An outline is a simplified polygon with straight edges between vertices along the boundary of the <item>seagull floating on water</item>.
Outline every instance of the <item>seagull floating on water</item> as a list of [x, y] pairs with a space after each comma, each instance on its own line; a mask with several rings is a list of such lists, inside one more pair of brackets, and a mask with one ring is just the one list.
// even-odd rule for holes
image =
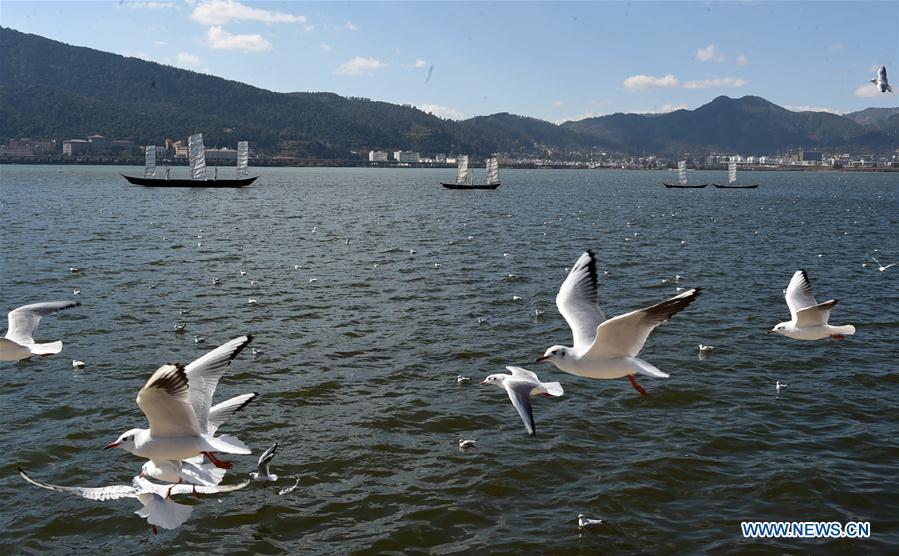
[[690, 289], [656, 305], [630, 312], [607, 320], [598, 304], [596, 262], [594, 253], [588, 249], [577, 261], [563, 283], [556, 298], [557, 307], [571, 329], [573, 336], [573, 347], [551, 346], [537, 361], [549, 361], [562, 371], [579, 376], [601, 379], [611, 379], [627, 377], [631, 385], [642, 395], [648, 394], [634, 379], [637, 373], [655, 377], [668, 378], [667, 374], [637, 356], [653, 329], [690, 305], [702, 291], [698, 288]]
[[785, 292], [785, 298], [793, 320], [779, 323], [767, 333], [775, 333], [797, 340], [816, 340], [828, 337], [838, 340], [855, 333], [855, 327], [851, 325], [837, 326], [832, 326], [828, 324], [831, 309], [837, 304], [839, 300], [834, 299], [818, 304], [812, 293], [812, 289], [805, 270], [798, 270], [794, 274]]
[[274, 458], [279, 444], [276, 442], [261, 455], [258, 461], [256, 470], [250, 474], [251, 478], [258, 481], [278, 481], [278, 476], [270, 472], [270, 463]]
[[186, 328], [186, 324], [184, 323], [176, 323], [173, 327], [173, 331], [179, 333], [184, 332]]
[[594, 527], [602, 524], [604, 520], [598, 519], [593, 519], [585, 517], [584, 514], [578, 514], [578, 525], [579, 529]]
[[85, 366], [85, 362], [80, 360], [73, 360], [72, 363], [72, 367], [75, 368], [82, 368]]
[[534, 436], [536, 431], [530, 399], [531, 395], [544, 395], [550, 397], [560, 397], [565, 393], [559, 382], [542, 383], [535, 373], [519, 367], [507, 366], [506, 369], [510, 371], [511, 375], [499, 373], [488, 376], [480, 384], [492, 384], [505, 389], [513, 405], [518, 412], [529, 435]]
[[463, 376], [458, 374], [457, 378], [457, 382], [458, 384], [469, 383], [471, 382], [471, 378]]
[[789, 385], [785, 383], [780, 383], [778, 380], [775, 385], [776, 391], [779, 395], [781, 389], [786, 387]]
[[892, 87], [889, 85], [885, 66], [881, 66], [879, 69], [875, 78], [869, 81], [875, 84], [875, 85], [881, 93], [889, 92], [893, 92]]
[[716, 349], [712, 346], [700, 344], [699, 343], [698, 348], [699, 352], [710, 352]]
[[106, 449], [119, 447], [139, 457], [156, 461], [188, 459], [203, 454], [217, 467], [228, 470], [232, 464], [218, 460], [212, 453], [250, 454], [250, 450], [237, 438], [228, 436], [216, 437], [208, 432], [212, 396], [220, 378], [229, 367], [231, 362], [252, 340], [252, 336], [246, 335], [235, 339], [219, 347], [188, 365], [166, 364], [156, 370], [138, 394], [137, 403], [149, 421], [149, 429], [134, 428], [120, 435], [117, 440], [107, 445]]
[[167, 498], [171, 495], [188, 494], [195, 490], [198, 494], [215, 494], [242, 489], [248, 485], [249, 481], [227, 486], [162, 485], [156, 484], [139, 476], [134, 478], [131, 485], [116, 485], [94, 488], [61, 486], [45, 483], [32, 479], [23, 469], [18, 468], [20, 476], [29, 483], [45, 489], [74, 494], [83, 498], [101, 501], [128, 498], [138, 499], [144, 507], [134, 512], [147, 520], [155, 535], [158, 526], [167, 529], [175, 529], [184, 523], [189, 517], [193, 510], [192, 506], [176, 503]]
[[31, 304], [20, 307], [8, 313], [8, 329], [4, 338], [0, 338], [0, 361], [16, 361], [29, 358], [35, 355], [47, 356], [58, 353], [62, 350], [63, 345], [61, 341], [46, 343], [35, 343], [33, 335], [42, 317], [50, 315], [69, 308], [79, 306], [80, 303], [72, 301], [58, 301]]
[[458, 444], [460, 450], [463, 450], [475, 447], [477, 441], [468, 439], [459, 439]]

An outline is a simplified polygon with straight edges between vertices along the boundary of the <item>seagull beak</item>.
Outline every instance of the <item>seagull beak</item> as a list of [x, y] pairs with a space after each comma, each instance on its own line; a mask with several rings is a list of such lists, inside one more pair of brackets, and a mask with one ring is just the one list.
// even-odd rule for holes
[[484, 385], [488, 384], [488, 381], [486, 379], [484, 380], [479, 383], [480, 385]]
[[542, 362], [549, 359], [549, 356], [541, 356], [537, 358], [535, 362]]
[[108, 449], [117, 447], [119, 444], [118, 442], [114, 442], [105, 446], [104, 449]]
[[771, 334], [776, 332], [775, 331], [774, 329], [769, 329], [771, 330], [767, 330], [767, 334]]

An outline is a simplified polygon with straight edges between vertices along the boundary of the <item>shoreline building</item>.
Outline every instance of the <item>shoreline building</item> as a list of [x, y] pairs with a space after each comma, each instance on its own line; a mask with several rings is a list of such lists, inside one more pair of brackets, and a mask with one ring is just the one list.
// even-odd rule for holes
[[369, 162], [388, 162], [388, 157], [389, 153], [382, 151], [377, 151], [371, 150], [368, 154], [368, 158]]
[[420, 153], [413, 151], [394, 151], [394, 157], [395, 161], [401, 163], [413, 163], [418, 164], [420, 161]]

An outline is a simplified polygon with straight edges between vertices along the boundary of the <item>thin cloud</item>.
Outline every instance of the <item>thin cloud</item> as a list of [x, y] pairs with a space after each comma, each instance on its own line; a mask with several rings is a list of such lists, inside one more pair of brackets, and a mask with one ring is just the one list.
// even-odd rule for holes
[[685, 103], [665, 103], [659, 108], [659, 113], [667, 113], [683, 109], [685, 110], [688, 109], [688, 105]]
[[333, 29], [339, 31], [343, 30], [350, 31], [356, 31], [359, 29], [349, 20], [347, 20], [344, 25], [334, 27]]
[[600, 117], [608, 114], [597, 112], [585, 112], [578, 115], [557, 119], [552, 122], [558, 125], [570, 121], [574, 122], [579, 121], [586, 119]]
[[697, 80], [685, 82], [683, 86], [686, 89], [702, 89], [711, 88], [734, 87], [744, 87], [748, 82], [741, 78], [727, 77], [722, 78], [713, 78], [701, 80]]
[[629, 91], [645, 91], [657, 88], [672, 88], [678, 86], [678, 81], [673, 74], [668, 74], [662, 77], [642, 75], [631, 76], [625, 79], [623, 83], [624, 87]]
[[748, 64], [748, 59], [745, 55], [741, 54], [737, 56], [736, 61], [738, 65], [744, 66]]
[[388, 63], [382, 62], [376, 59], [358, 56], [342, 64], [333, 72], [338, 75], [373, 75], [374, 71], [389, 67]]
[[320, 49], [327, 52], [332, 50], [332, 48], [329, 44], [323, 43], [321, 44], [320, 45]]
[[254, 52], [270, 51], [273, 45], [260, 35], [256, 34], [251, 35], [247, 34], [242, 35], [229, 33], [220, 27], [215, 26], [209, 29], [207, 33], [207, 42], [210, 48], [217, 50], [240, 50]]
[[794, 106], [789, 105], [783, 107], [788, 110], [796, 112], [824, 112], [831, 113], [837, 115], [843, 115], [843, 113], [828, 107], [810, 106], [806, 105]]
[[560, 100], [559, 100], [552, 102], [552, 106], [556, 108], [560, 108], [564, 106], [564, 101]]
[[722, 62], [727, 58], [723, 54], [719, 52], [714, 44], [711, 44], [706, 47], [698, 49], [696, 53], [696, 59], [703, 62], [707, 61]]
[[158, 41], [154, 41], [154, 46], [160, 47], [162, 46], [166, 46], [169, 44], [165, 41], [157, 40]]
[[415, 106], [420, 110], [424, 112], [429, 113], [442, 119], [459, 120], [465, 119], [466, 115], [462, 112], [453, 108], [434, 104], [423, 104]]
[[408, 68], [424, 68], [428, 65], [426, 61], [422, 59], [416, 59], [413, 63], [409, 64], [405, 64], [401, 67]]
[[842, 43], [834, 43], [828, 47], [828, 50], [833, 52], [843, 50], [846, 46]]
[[222, 25], [232, 21], [256, 21], [266, 23], [305, 23], [307, 20], [306, 16], [300, 16], [279, 12], [250, 7], [233, 0], [209, 0], [196, 5], [190, 14], [190, 19], [204, 25]]
[[176, 58], [177, 63], [182, 66], [187, 67], [194, 68], [198, 67], [202, 65], [202, 61], [198, 56], [182, 51], [177, 53]]
[[130, 9], [143, 9], [154, 10], [171, 9], [180, 10], [180, 5], [173, 2], [161, 2], [150, 1], [146, 2], [130, 2], [127, 4]]
[[888, 94], [886, 93], [881, 93], [876, 85], [870, 83], [863, 85], [861, 85], [854, 90], [854, 96], [864, 98], [868, 98], [877, 97], [883, 94]]

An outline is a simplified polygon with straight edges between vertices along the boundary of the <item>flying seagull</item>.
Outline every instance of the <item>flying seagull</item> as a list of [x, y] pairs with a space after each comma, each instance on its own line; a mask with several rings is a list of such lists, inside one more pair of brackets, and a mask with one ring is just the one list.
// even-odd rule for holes
[[537, 361], [550, 361], [562, 371], [579, 376], [601, 379], [611, 379], [627, 377], [631, 385], [642, 395], [648, 394], [634, 379], [637, 373], [655, 377], [668, 378], [667, 374], [637, 356], [653, 329], [690, 305], [700, 295], [700, 288], [689, 289], [663, 302], [607, 320], [598, 303], [597, 286], [596, 257], [589, 249], [577, 261], [571, 269], [556, 298], [557, 307], [571, 329], [573, 336], [573, 348], [557, 345], [550, 347]]
[[562, 386], [558, 382], [542, 383], [535, 373], [519, 367], [509, 366], [505, 368], [513, 374], [509, 375], [500, 373], [491, 375], [485, 378], [480, 384], [494, 384], [499, 387], [505, 389], [513, 405], [518, 412], [529, 435], [534, 437], [536, 429], [530, 399], [531, 395], [545, 395], [551, 397], [561, 397], [564, 393]]
[[16, 361], [29, 358], [34, 355], [46, 356], [58, 353], [62, 350], [63, 345], [61, 341], [40, 344], [35, 342], [32, 337], [42, 317], [47, 316], [72, 307], [79, 306], [80, 303], [72, 301], [59, 301], [30, 304], [20, 307], [8, 313], [8, 330], [4, 338], [0, 339], [0, 361]]
[[885, 66], [881, 66], [878, 71], [876, 78], [870, 80], [870, 82], [874, 83], [875, 85], [881, 93], [888, 92], [894, 92], [888, 82], [886, 70]]
[[[138, 499], [143, 507], [134, 513], [147, 520], [155, 535], [158, 526], [167, 529], [176, 529], [189, 518], [193, 508], [187, 505], [176, 503], [169, 499], [170, 495], [186, 494], [191, 492], [193, 486], [185, 485], [160, 485], [138, 476], [134, 478], [131, 485], [115, 485], [103, 487], [73, 487], [53, 485], [32, 479], [23, 469], [18, 468], [21, 478], [34, 485], [49, 490], [71, 493], [87, 499], [101, 501], [128, 498]], [[195, 489], [202, 494], [215, 494], [238, 490], [248, 486], [249, 480], [235, 485], [223, 486], [200, 486]]]
[[767, 333], [775, 333], [797, 340], [816, 340], [828, 337], [837, 340], [855, 333], [855, 327], [851, 325], [837, 326], [829, 326], [828, 321], [831, 309], [837, 304], [838, 300], [834, 299], [818, 304], [812, 293], [812, 288], [805, 270], [796, 270], [785, 292], [785, 298], [793, 320], [779, 323]]
[[218, 468], [229, 469], [232, 464], [218, 460], [212, 453], [250, 454], [250, 450], [238, 438], [226, 436], [217, 437], [209, 433], [211, 402], [218, 381], [229, 367], [231, 362], [253, 339], [248, 335], [234, 339], [210, 352], [185, 367], [178, 364], [167, 364], [160, 367], [151, 377], [138, 394], [137, 403], [149, 421], [149, 429], [132, 429], [120, 435], [115, 442], [108, 444], [106, 448], [120, 447], [139, 457], [156, 461], [179, 460], [204, 455]]
[[258, 461], [256, 470], [250, 474], [253, 480], [268, 481], [278, 481], [278, 476], [270, 472], [270, 463], [274, 458], [279, 444], [276, 442], [261, 455]]

